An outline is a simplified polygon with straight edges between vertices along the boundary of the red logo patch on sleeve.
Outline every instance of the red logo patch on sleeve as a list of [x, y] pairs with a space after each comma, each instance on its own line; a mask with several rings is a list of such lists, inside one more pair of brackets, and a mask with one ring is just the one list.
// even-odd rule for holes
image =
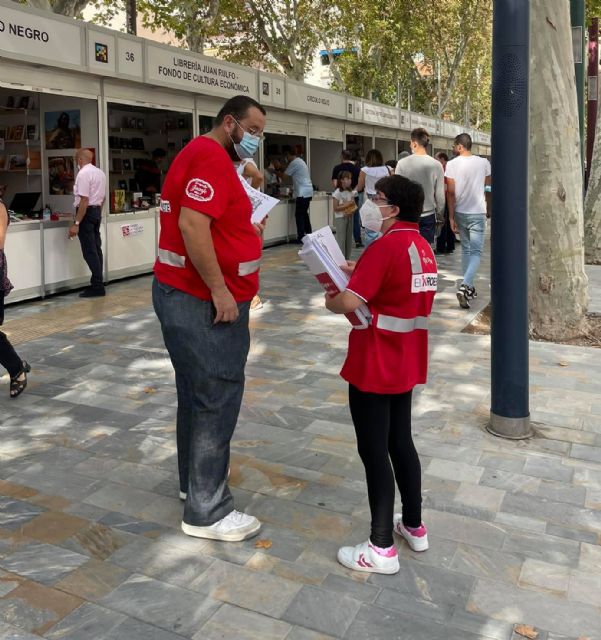
[[211, 200], [214, 195], [214, 187], [206, 181], [199, 178], [193, 178], [187, 184], [185, 192], [188, 197], [200, 202], [206, 202]]

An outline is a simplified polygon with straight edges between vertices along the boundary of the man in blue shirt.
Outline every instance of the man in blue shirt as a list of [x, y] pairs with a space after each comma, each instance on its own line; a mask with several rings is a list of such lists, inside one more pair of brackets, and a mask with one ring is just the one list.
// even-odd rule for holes
[[297, 242], [300, 243], [305, 234], [313, 232], [312, 231], [309, 213], [309, 208], [313, 193], [313, 187], [307, 164], [301, 158], [297, 156], [295, 150], [291, 149], [286, 153], [288, 164], [284, 174], [292, 178], [293, 184], [293, 194], [296, 199], [295, 215], [297, 230]]

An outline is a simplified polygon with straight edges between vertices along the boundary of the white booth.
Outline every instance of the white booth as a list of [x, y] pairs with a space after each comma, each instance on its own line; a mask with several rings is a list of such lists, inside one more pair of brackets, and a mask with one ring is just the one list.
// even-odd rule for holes
[[[90, 277], [77, 241], [68, 240], [67, 231], [73, 216], [73, 185], [77, 169], [74, 157], [78, 148], [91, 148], [95, 162], [108, 176], [102, 231], [106, 280], [150, 272], [156, 256], [160, 225], [156, 192], [144, 187], [140, 169], [151, 165], [154, 148], [166, 151], [165, 161], [157, 166], [158, 188], [173, 157], [195, 136], [207, 132], [225, 99], [242, 93], [260, 101], [268, 112], [265, 138], [256, 161], [263, 172], [275, 161], [281, 162], [287, 149], [292, 147], [307, 162], [315, 189], [309, 212], [313, 229], [333, 223], [331, 207], [331, 173], [345, 147], [362, 159], [370, 148], [378, 147], [389, 160], [408, 139], [408, 131], [420, 121], [432, 130], [436, 146], [450, 145], [456, 130], [441, 121], [244, 67], [20, 5], [9, 0], [0, 0], [2, 12], [0, 35], [0, 184], [7, 184], [5, 203], [16, 214], [9, 227], [6, 248], [15, 288], [7, 302], [14, 302], [84, 285]], [[270, 182], [281, 202], [271, 213], [265, 235], [265, 246], [296, 238], [291, 184]], [[475, 141], [480, 152], [490, 152], [490, 137], [483, 133]], [[23, 33], [37, 34], [35, 38], [21, 37]]]

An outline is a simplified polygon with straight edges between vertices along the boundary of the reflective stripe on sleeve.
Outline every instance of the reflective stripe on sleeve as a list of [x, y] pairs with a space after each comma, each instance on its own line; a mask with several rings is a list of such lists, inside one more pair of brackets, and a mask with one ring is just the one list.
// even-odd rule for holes
[[254, 273], [259, 270], [261, 259], [245, 262], [239, 264], [238, 275], [241, 276], [246, 276]]
[[412, 243], [409, 248], [408, 251], [411, 263], [412, 274], [418, 274], [423, 272], [422, 264], [418, 249], [414, 243]]
[[428, 318], [423, 316], [418, 316], [414, 318], [408, 318], [408, 319], [379, 314], [376, 323], [376, 328], [401, 333], [408, 333], [418, 329], [426, 330], [428, 326]]
[[159, 262], [175, 267], [180, 268], [185, 268], [185, 256], [182, 256], [174, 252], [159, 248], [158, 253], [158, 258]]

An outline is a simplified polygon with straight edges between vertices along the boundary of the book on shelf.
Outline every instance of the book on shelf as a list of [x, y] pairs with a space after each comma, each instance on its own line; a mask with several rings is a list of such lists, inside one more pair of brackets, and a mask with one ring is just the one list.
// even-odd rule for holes
[[113, 171], [122, 171], [123, 168], [122, 159], [121, 157], [113, 157], [112, 160], [112, 167]]
[[6, 155], [2, 154], [0, 154], [0, 170], [4, 170], [6, 169], [7, 157]]
[[25, 128], [24, 124], [11, 125], [7, 130], [7, 140], [14, 141], [20, 141], [24, 140]]
[[30, 150], [28, 158], [28, 166], [29, 170], [41, 170], [42, 167], [41, 162], [41, 151], [37, 150]]
[[14, 154], [8, 156], [7, 170], [12, 171], [21, 171], [27, 169], [27, 157], [22, 154]]
[[26, 136], [27, 140], [32, 141], [36, 141], [39, 139], [38, 132], [38, 125], [34, 123], [30, 123], [32, 124], [27, 124], [26, 131]]

